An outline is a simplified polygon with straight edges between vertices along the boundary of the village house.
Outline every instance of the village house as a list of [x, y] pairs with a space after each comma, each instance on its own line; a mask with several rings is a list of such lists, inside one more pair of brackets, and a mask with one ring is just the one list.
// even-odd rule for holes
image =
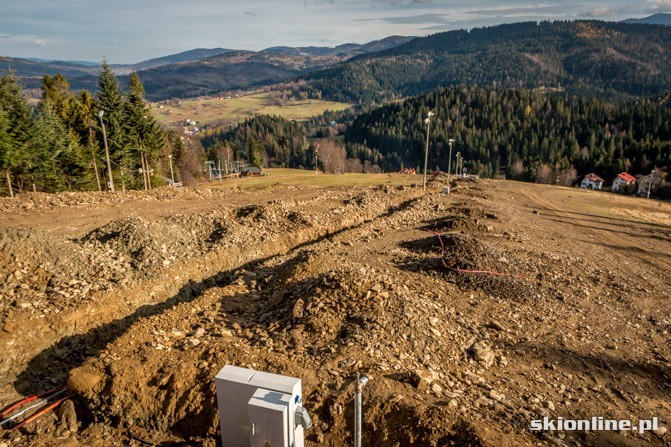
[[240, 174], [242, 177], [255, 176], [261, 176], [262, 174], [262, 169], [259, 167], [247, 166], [249, 167], [245, 167], [240, 170]]
[[593, 173], [590, 173], [585, 176], [581, 183], [581, 188], [586, 189], [601, 190], [602, 187], [605, 180]]
[[658, 189], [660, 182], [660, 178], [658, 175], [649, 175], [639, 176], [638, 181], [638, 195], [645, 196], [649, 193], [647, 192], [655, 193]]
[[614, 181], [613, 180], [612, 190], [613, 192], [632, 193], [635, 187], [636, 178], [627, 172], [623, 172], [618, 174]]

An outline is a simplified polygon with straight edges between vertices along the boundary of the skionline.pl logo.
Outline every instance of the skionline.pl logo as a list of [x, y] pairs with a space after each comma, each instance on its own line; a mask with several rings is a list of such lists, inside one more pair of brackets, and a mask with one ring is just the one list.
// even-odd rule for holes
[[561, 417], [554, 419], [545, 417], [541, 420], [531, 420], [531, 431], [632, 431], [641, 433], [659, 430], [659, 418], [655, 416], [652, 420], [646, 419], [639, 420], [637, 424], [629, 420], [619, 420], [605, 419], [602, 417], [593, 417], [590, 419], [565, 419]]

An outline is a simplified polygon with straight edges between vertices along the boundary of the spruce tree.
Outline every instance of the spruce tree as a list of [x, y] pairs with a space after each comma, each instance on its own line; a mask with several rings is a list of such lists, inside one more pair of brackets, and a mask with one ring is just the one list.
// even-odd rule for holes
[[[114, 171], [117, 167], [121, 168], [127, 164], [126, 157], [127, 143], [123, 128], [124, 108], [124, 99], [120, 89], [118, 80], [107, 62], [104, 59], [98, 77], [98, 91], [96, 95], [96, 102], [98, 110], [104, 113], [102, 120], [104, 122], [110, 154]], [[103, 147], [103, 135], [102, 128], [99, 134], [99, 141], [100, 147]], [[123, 175], [129, 174], [124, 171]], [[118, 172], [119, 176], [123, 173]]]
[[[155, 167], [159, 151], [164, 145], [165, 137], [145, 101], [143, 84], [136, 72], [130, 74], [130, 84], [124, 114], [124, 131], [127, 137], [128, 147], [128, 155], [127, 160], [129, 169], [141, 166], [141, 156], [145, 157], [150, 170]], [[143, 183], [141, 180], [136, 180], [136, 187]]]
[[0, 77], [0, 110], [4, 111], [5, 141], [10, 141], [10, 146], [5, 148], [0, 156], [5, 179], [10, 179], [17, 186], [19, 191], [23, 189], [23, 186], [29, 178], [29, 163], [27, 151], [27, 144], [33, 131], [34, 122], [31, 109], [14, 74], [11, 71]]

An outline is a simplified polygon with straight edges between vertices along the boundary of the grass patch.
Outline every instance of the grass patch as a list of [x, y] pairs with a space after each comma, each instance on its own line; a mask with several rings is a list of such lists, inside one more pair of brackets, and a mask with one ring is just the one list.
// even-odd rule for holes
[[188, 119], [197, 121], [199, 125], [210, 124], [232, 124], [260, 114], [281, 116], [287, 119], [304, 120], [321, 114], [328, 110], [339, 111], [348, 108], [350, 104], [319, 100], [292, 100], [288, 101], [272, 100], [267, 92], [235, 98], [216, 100], [183, 100], [179, 105], [156, 104], [152, 105], [152, 111], [157, 120], [168, 125], [178, 125]]
[[320, 172], [317, 175], [314, 171], [293, 169], [264, 169], [268, 175], [260, 177], [239, 178], [218, 180], [207, 184], [210, 188], [220, 189], [242, 188], [249, 189], [268, 189], [273, 187], [282, 186], [319, 187], [325, 188], [330, 187], [342, 187], [371, 186], [388, 184], [393, 185], [403, 185], [422, 184], [422, 175], [405, 175], [394, 173], [368, 174], [324, 174]]

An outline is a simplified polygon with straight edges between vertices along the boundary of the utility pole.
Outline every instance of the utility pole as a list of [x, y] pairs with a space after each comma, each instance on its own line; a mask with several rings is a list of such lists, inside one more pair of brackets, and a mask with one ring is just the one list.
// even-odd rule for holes
[[448, 180], [451, 174], [451, 156], [452, 152], [453, 144], [455, 141], [454, 139], [449, 139], [449, 148], [448, 167]]
[[429, 141], [430, 127], [430, 123], [431, 117], [435, 115], [433, 112], [429, 111], [425, 120], [425, 122], [427, 125], [427, 133], [426, 140], [425, 155], [423, 175], [423, 190], [426, 191], [427, 168], [428, 162], [428, 153]]
[[103, 120], [104, 112], [103, 110], [100, 110], [98, 114], [102, 126], [104, 141], [107, 165], [108, 169], [109, 181], [109, 187], [111, 192], [113, 193], [115, 192], [113, 178], [110, 158], [107, 140], [106, 131], [105, 125]]
[[317, 174], [318, 170], [318, 151], [320, 147], [320, 145], [318, 144], [316, 144], [315, 153], [315, 174]]
[[652, 172], [651, 171], [649, 182], [647, 194], [647, 199], [651, 198], [650, 197], [651, 187], [653, 181], [654, 173], [654, 168]]

